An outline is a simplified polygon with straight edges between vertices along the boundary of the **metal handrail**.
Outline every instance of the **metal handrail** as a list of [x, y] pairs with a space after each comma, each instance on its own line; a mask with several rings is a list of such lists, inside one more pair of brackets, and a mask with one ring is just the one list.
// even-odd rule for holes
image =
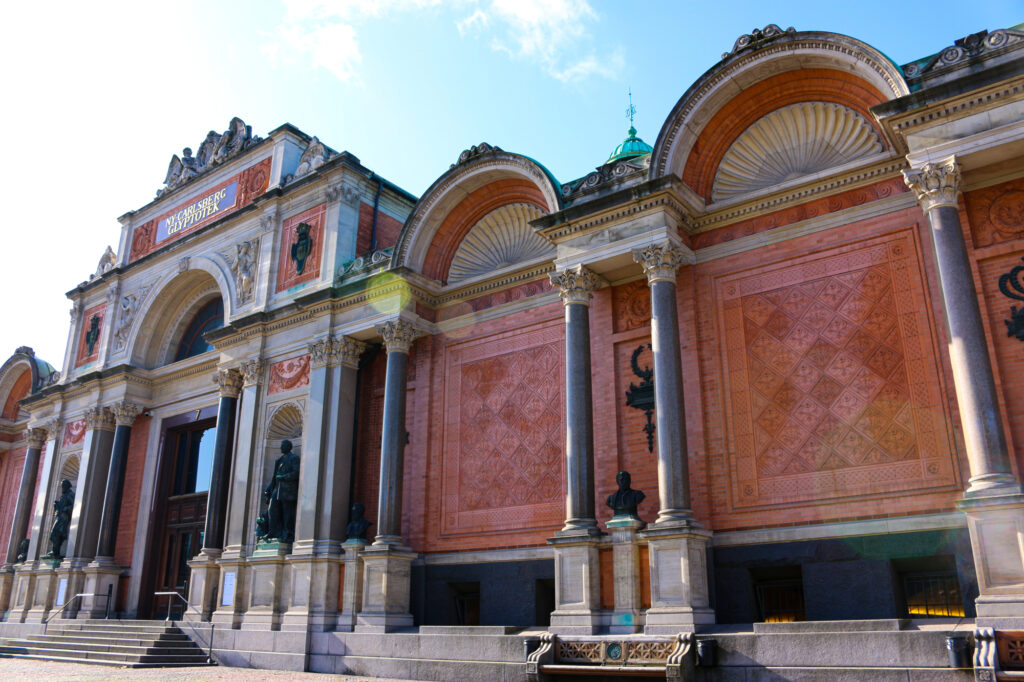
[[80, 593], [76, 594], [66, 601], [60, 608], [53, 611], [42, 620], [44, 628], [43, 635], [47, 632], [48, 623], [59, 614], [62, 614], [67, 607], [73, 602], [78, 599], [86, 597], [94, 597], [92, 598], [102, 597], [106, 597], [106, 614], [109, 619], [109, 611], [111, 595], [111, 590], [108, 589], [108, 594], [84, 593]]
[[[206, 622], [210, 624], [210, 628], [208, 650], [208, 656], [207, 663], [213, 664], [212, 650], [213, 648], [213, 639], [215, 624], [207, 618], [179, 592], [174, 591], [168, 592], [155, 592], [153, 597], [168, 596], [176, 596], [183, 602], [185, 606], [195, 612], [199, 617], [201, 622]], [[169, 598], [165, 619], [165, 623], [170, 623], [171, 600]], [[201, 634], [192, 623], [188, 624], [201, 639]]]

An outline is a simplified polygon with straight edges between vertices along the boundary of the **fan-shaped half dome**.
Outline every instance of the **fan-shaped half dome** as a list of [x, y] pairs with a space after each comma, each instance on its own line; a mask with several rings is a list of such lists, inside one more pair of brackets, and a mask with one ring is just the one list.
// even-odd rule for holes
[[727, 150], [716, 172], [712, 193], [712, 201], [719, 201], [819, 172], [884, 151], [884, 146], [877, 132], [863, 116], [848, 107], [826, 102], [802, 102], [778, 109], [760, 118], [746, 129]]
[[488, 213], [473, 226], [463, 239], [453, 257], [447, 281], [452, 283], [492, 272], [519, 263], [554, 254], [553, 246], [534, 232], [528, 222], [544, 215], [534, 204], [514, 203], [502, 206]]

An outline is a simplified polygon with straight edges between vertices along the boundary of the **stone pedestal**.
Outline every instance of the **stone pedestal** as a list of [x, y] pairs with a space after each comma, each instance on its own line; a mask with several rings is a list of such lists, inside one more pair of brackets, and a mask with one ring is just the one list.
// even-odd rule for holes
[[[82, 598], [80, 611], [84, 617], [93, 618], [116, 617], [115, 611], [119, 579], [123, 572], [123, 568], [115, 563], [110, 557], [98, 557], [84, 569], [84, 587], [83, 592], [92, 596]], [[108, 608], [108, 594], [110, 603]]]
[[554, 547], [555, 575], [555, 610], [551, 615], [549, 632], [565, 635], [588, 635], [596, 633], [601, 624], [599, 547], [602, 543], [602, 536], [593, 528], [593, 532], [571, 531], [560, 531], [546, 542]]
[[36, 584], [36, 573], [29, 562], [16, 567], [13, 579], [10, 608], [4, 620], [8, 622], [24, 622], [29, 611], [32, 606], [33, 597]]
[[644, 617], [642, 613], [641, 596], [640, 552], [636, 533], [645, 526], [644, 521], [628, 516], [615, 516], [605, 524], [611, 532], [613, 545], [614, 595], [614, 607], [609, 626], [609, 633], [614, 634], [628, 634], [642, 631]]
[[11, 599], [14, 581], [14, 565], [10, 564], [3, 564], [0, 568], [0, 617], [5, 617], [11, 605]]
[[[85, 575], [84, 570], [91, 560], [80, 558], [65, 558], [57, 568], [58, 584], [53, 608], [59, 608], [77, 594], [85, 592]], [[64, 618], [75, 619], [82, 608], [82, 600], [73, 600], [64, 611]], [[63, 599], [61, 599], [60, 581], [66, 581], [63, 590]]]
[[656, 524], [639, 534], [648, 540], [651, 586], [651, 607], [646, 614], [644, 634], [671, 634], [696, 631], [700, 625], [714, 624], [714, 613], [710, 608], [707, 567], [707, 550], [712, 533], [693, 521], [686, 523]]
[[[188, 562], [191, 571], [187, 598], [191, 605], [202, 614], [204, 618], [210, 618], [216, 606], [219, 584], [220, 570], [218, 564], [221, 552], [215, 549], [206, 548]], [[189, 620], [198, 620], [198, 615], [187, 607], [182, 619]]]
[[247, 575], [246, 580], [248, 595], [248, 603], [242, 623], [242, 629], [265, 630], [280, 630], [281, 614], [287, 603], [282, 604], [282, 595], [289, 594], [289, 587], [286, 583], [285, 558], [291, 551], [291, 544], [268, 543], [260, 545], [246, 564]]
[[359, 632], [388, 632], [413, 626], [413, 617], [409, 611], [411, 578], [411, 564], [417, 555], [407, 548], [399, 545], [374, 545], [362, 551], [364, 571], [362, 606], [357, 618], [355, 630]]
[[979, 595], [976, 601], [978, 627], [993, 627], [999, 629], [1024, 629], [1024, 494], [979, 498], [966, 498], [958, 504], [967, 517], [979, 589]]
[[342, 597], [342, 611], [337, 615], [336, 630], [342, 632], [353, 632], [356, 626], [358, 615], [362, 607], [363, 577], [364, 572], [361, 554], [367, 543], [364, 539], [353, 538], [346, 541], [343, 545], [344, 553], [344, 583]]
[[[60, 604], [55, 604], [58, 595], [60, 579], [68, 579], [58, 574], [58, 569], [49, 564], [35, 568], [32, 572], [33, 576], [32, 585], [28, 591], [28, 599], [24, 622], [41, 622], [55, 608], [59, 608]], [[65, 587], [64, 594], [68, 595], [73, 594]], [[69, 598], [65, 596], [64, 602]]]
[[288, 610], [283, 614], [281, 629], [308, 632], [322, 632], [334, 629], [337, 617], [338, 589], [341, 558], [338, 554], [288, 557], [288, 565], [291, 589]]
[[213, 623], [236, 629], [240, 627], [247, 602], [246, 582], [248, 575], [246, 560], [236, 552], [229, 556], [225, 553], [217, 563], [219, 570], [219, 585], [215, 609], [211, 617]]

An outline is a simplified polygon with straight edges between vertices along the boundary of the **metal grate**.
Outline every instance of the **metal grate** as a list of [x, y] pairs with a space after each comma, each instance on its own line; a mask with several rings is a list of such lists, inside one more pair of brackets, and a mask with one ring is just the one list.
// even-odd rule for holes
[[908, 574], [904, 576], [904, 589], [908, 615], [913, 618], [942, 617], [964, 617], [964, 609], [958, 580], [955, 573], [928, 573], [926, 574]]
[[788, 579], [784, 580], [761, 581], [756, 584], [756, 590], [761, 616], [763, 622], [793, 622], [806, 620], [804, 598], [802, 590], [802, 581], [798, 579]]

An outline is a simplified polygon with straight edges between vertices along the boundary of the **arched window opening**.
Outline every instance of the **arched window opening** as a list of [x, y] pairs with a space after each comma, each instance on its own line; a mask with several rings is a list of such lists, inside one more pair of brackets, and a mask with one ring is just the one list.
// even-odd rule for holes
[[182, 337], [174, 361], [178, 361], [201, 354], [214, 348], [204, 340], [203, 334], [221, 328], [224, 322], [224, 312], [222, 300], [218, 297], [212, 300], [201, 308], [192, 319]]

